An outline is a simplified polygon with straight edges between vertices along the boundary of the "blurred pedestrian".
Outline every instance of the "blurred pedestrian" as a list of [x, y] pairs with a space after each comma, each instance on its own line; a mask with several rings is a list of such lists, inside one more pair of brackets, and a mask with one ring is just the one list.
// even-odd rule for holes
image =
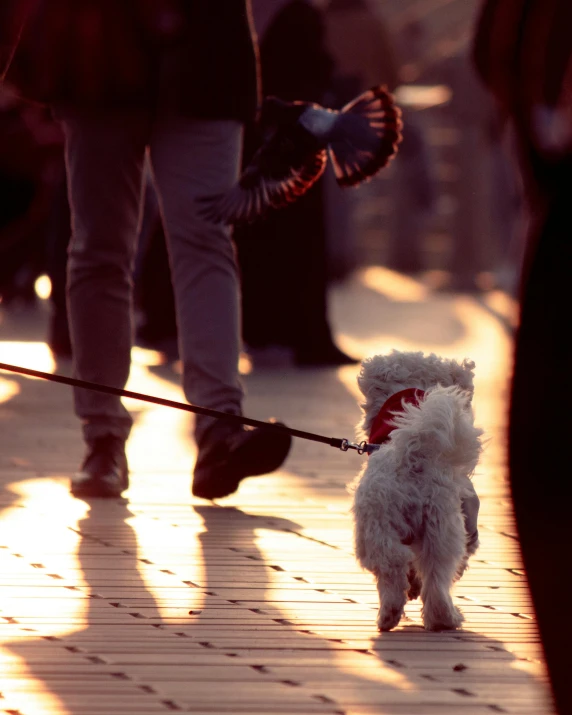
[[172, 362], [178, 359], [178, 332], [176, 318], [176, 309], [166, 240], [159, 202], [150, 171], [148, 171], [144, 189], [143, 209], [134, 274], [136, 315], [135, 340], [137, 345], [160, 352], [167, 362]]
[[20, 104], [4, 92], [0, 97], [0, 297], [5, 305], [19, 301], [26, 303], [34, 302], [35, 298], [33, 284], [44, 258], [41, 252], [41, 243], [34, 232], [35, 220], [29, 221], [38, 189], [38, 173], [28, 160], [29, 154], [33, 152], [33, 142], [29, 132], [22, 119]]
[[[391, 191], [394, 206], [390, 230], [387, 263], [392, 269], [408, 274], [419, 274], [425, 269], [424, 242], [427, 223], [436, 205], [436, 182], [432, 155], [427, 138], [423, 110], [414, 105], [402, 101], [401, 106], [403, 118], [403, 139], [394, 163]], [[423, 84], [427, 81], [427, 31], [422, 21], [416, 17], [407, 21], [396, 34], [396, 44], [399, 61], [398, 77], [400, 86]]]
[[[249, 21], [249, 0], [125, 0], [121, 2], [79, 2], [75, 0], [3, 0], [5, 46], [12, 47], [1, 55], [9, 60], [6, 76], [26, 97], [51, 104], [64, 129], [72, 222], [68, 290], [75, 375], [79, 378], [123, 388], [129, 375], [133, 325], [133, 271], [146, 154], [151, 163], [169, 246], [183, 366], [183, 388], [189, 402], [240, 415], [244, 394], [239, 379], [240, 312], [238, 278], [230, 231], [199, 216], [198, 198], [224, 191], [238, 179], [243, 123], [254, 118], [258, 102], [256, 47]], [[242, 478], [272, 471], [281, 465], [290, 447], [290, 437], [277, 430], [246, 430], [229, 421], [197, 416], [194, 428], [199, 452], [194, 470], [193, 494], [209, 499], [233, 493]], [[118, 497], [129, 485], [125, 445], [133, 420], [119, 398], [76, 388], [75, 405], [87, 447], [85, 459], [70, 488], [76, 496]]]
[[[328, 318], [327, 293], [328, 288], [326, 235], [324, 217], [323, 183], [321, 179], [315, 186], [296, 202], [253, 223], [236, 227], [235, 236], [242, 278], [243, 322], [244, 339], [254, 358], [278, 347], [291, 352], [295, 364], [305, 366], [336, 366], [356, 362], [335, 344]], [[264, 95], [274, 95], [288, 101], [296, 100], [322, 102], [331, 79], [332, 61], [324, 46], [323, 20], [320, 11], [308, 0], [254, 0], [253, 17], [260, 41], [262, 87]], [[245, 161], [249, 160], [259, 144], [260, 139], [256, 125], [250, 125], [246, 136]]]
[[0, 296], [4, 305], [34, 306], [36, 302], [35, 281], [47, 269], [49, 258], [47, 227], [60, 178], [63, 174], [62, 144], [63, 138], [59, 129], [46, 109], [22, 102], [7, 85], [0, 85]]
[[470, 39], [468, 35], [461, 41], [450, 45], [434, 71], [451, 91], [451, 99], [447, 105], [446, 110], [458, 137], [454, 147], [454, 162], [458, 171], [451, 188], [456, 203], [452, 227], [452, 247], [448, 266], [451, 277], [450, 287], [455, 290], [472, 292], [480, 290], [479, 275], [492, 267], [491, 255], [492, 251], [491, 241], [490, 212], [491, 203], [490, 188], [493, 172], [488, 134], [492, 114], [490, 100], [479, 81], [471, 60]]
[[398, 86], [398, 64], [393, 39], [382, 18], [371, 6], [367, 0], [329, 0], [324, 9], [325, 45], [334, 62], [330, 87], [338, 109], [359, 94], [373, 86], [380, 84], [386, 85], [391, 92]]
[[46, 260], [45, 271], [50, 280], [51, 288], [50, 297], [51, 311], [48, 329], [47, 343], [56, 362], [72, 360], [72, 350], [69, 326], [66, 285], [67, 279], [67, 273], [68, 251], [70, 239], [70, 211], [67, 190], [67, 183], [63, 158], [63, 146], [62, 148], [62, 170], [55, 185], [51, 208], [47, 217], [45, 226]]
[[[390, 91], [394, 91], [399, 84], [398, 71], [399, 66], [394, 42], [383, 18], [368, 0], [329, 0], [324, 6], [325, 46], [333, 61], [334, 65], [327, 96], [329, 106], [340, 108], [360, 93], [378, 84], [385, 84]], [[330, 167], [324, 176], [326, 207], [326, 226], [329, 251], [329, 273], [333, 279], [343, 279], [359, 265], [358, 254], [358, 223], [356, 215], [359, 192], [371, 192], [380, 184], [350, 192], [340, 189], [336, 182], [333, 172]], [[401, 146], [391, 169], [392, 174], [396, 169], [403, 146]], [[404, 129], [404, 137], [408, 132], [407, 123]]]
[[568, 377], [572, 364], [572, 350], [567, 329], [572, 303], [569, 284], [572, 273], [572, 214], [569, 207], [572, 190], [572, 9], [569, 0], [487, 0], [484, 5], [475, 38], [474, 57], [480, 76], [497, 101], [501, 113], [516, 133], [530, 219], [521, 292], [521, 314], [516, 343], [509, 426], [509, 458], [511, 490], [521, 547], [557, 709], [561, 715], [572, 713], [572, 690], [569, 683], [569, 651], [572, 640], [572, 625], [567, 613], [558, 607], [569, 588], [570, 515], [569, 444], [572, 425], [571, 411], [572, 391]]
[[491, 176], [487, 198], [490, 209], [491, 256], [494, 273], [494, 285], [516, 299], [518, 291], [523, 254], [523, 234], [525, 215], [523, 201], [523, 190], [520, 172], [516, 166], [514, 130], [498, 114], [497, 108], [493, 104], [490, 108], [490, 115], [485, 131], [485, 145], [490, 156]]

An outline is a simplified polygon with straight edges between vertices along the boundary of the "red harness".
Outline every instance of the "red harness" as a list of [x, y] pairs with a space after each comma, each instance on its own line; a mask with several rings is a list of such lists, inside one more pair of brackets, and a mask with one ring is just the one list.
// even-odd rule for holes
[[382, 406], [371, 427], [369, 441], [372, 444], [381, 444], [389, 440], [391, 433], [396, 427], [391, 420], [397, 414], [404, 413], [404, 404], [411, 404], [419, 408], [420, 401], [425, 397], [425, 392], [417, 388], [407, 388], [396, 393], [389, 397]]

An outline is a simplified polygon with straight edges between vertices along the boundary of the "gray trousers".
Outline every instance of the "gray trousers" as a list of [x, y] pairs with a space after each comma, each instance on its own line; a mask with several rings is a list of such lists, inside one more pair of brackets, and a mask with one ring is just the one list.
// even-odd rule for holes
[[[133, 333], [133, 271], [141, 209], [144, 167], [148, 155], [160, 203], [171, 264], [183, 373], [183, 390], [189, 403], [240, 414], [243, 395], [238, 372], [241, 327], [238, 271], [229, 228], [203, 220], [199, 215], [194, 200], [226, 190], [238, 179], [243, 127], [236, 121], [209, 121], [134, 113], [87, 113], [57, 110], [65, 135], [69, 194], [72, 218], [72, 232], [68, 268], [68, 297], [75, 375], [81, 379], [123, 388], [128, 380]], [[77, 388], [74, 393], [76, 414], [82, 421], [86, 441], [109, 433], [127, 439], [133, 421], [119, 398]], [[195, 435], [198, 439], [213, 419], [197, 416]]]

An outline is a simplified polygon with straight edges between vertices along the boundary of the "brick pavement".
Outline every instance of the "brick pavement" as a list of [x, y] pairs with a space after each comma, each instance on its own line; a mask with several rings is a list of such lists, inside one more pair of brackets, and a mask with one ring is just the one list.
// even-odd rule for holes
[[[362, 457], [298, 439], [283, 470], [274, 475], [245, 481], [237, 495], [214, 505], [189, 497], [189, 476], [194, 455], [188, 415], [144, 403], [129, 403], [136, 421], [129, 449], [133, 483], [126, 500], [87, 505], [67, 495], [67, 477], [77, 466], [82, 451], [68, 387], [0, 373], [0, 638], [0, 712], [14, 715], [156, 713], [174, 711], [202, 713], [394, 715], [468, 715], [499, 712], [546, 715], [551, 712], [537, 634], [522, 569], [506, 485], [503, 437], [511, 338], [488, 304], [467, 296], [429, 293], [423, 285], [372, 267], [332, 293], [332, 314], [344, 348], [363, 356], [395, 347], [431, 350], [451, 356], [472, 356], [477, 362], [476, 417], [491, 438], [474, 481], [483, 503], [479, 523], [483, 543], [454, 597], [467, 618], [463, 630], [446, 634], [426, 633], [420, 626], [420, 603], [407, 605], [407, 618], [396, 631], [381, 635], [375, 631], [376, 593], [371, 577], [357, 567], [352, 554], [347, 482], [358, 472]], [[319, 371], [275, 367], [248, 374], [248, 415], [263, 419], [274, 413], [297, 428], [350, 438], [359, 416], [354, 367]], [[1, 316], [0, 359], [50, 370], [51, 360], [44, 344], [45, 317]], [[153, 363], [153, 353], [136, 350], [130, 388], [181, 400], [176, 373]]]

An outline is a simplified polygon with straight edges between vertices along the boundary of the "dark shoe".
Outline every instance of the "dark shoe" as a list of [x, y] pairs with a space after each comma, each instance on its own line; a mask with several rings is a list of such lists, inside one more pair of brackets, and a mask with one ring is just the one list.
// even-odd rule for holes
[[71, 479], [71, 492], [74, 496], [81, 497], [117, 498], [129, 486], [127, 461], [125, 453], [125, 443], [123, 439], [111, 435], [107, 435], [93, 440], [88, 445], [88, 450], [80, 471]]
[[295, 364], [304, 367], [332, 367], [357, 364], [361, 361], [351, 357], [338, 348], [334, 343], [333, 344], [307, 351], [297, 351], [295, 358]]
[[291, 437], [287, 432], [270, 428], [252, 428], [221, 421], [212, 426], [200, 441], [197, 460], [194, 471], [192, 495], [206, 499], [224, 498], [236, 491], [242, 479], [273, 472], [283, 464], [289, 452], [291, 444]]

